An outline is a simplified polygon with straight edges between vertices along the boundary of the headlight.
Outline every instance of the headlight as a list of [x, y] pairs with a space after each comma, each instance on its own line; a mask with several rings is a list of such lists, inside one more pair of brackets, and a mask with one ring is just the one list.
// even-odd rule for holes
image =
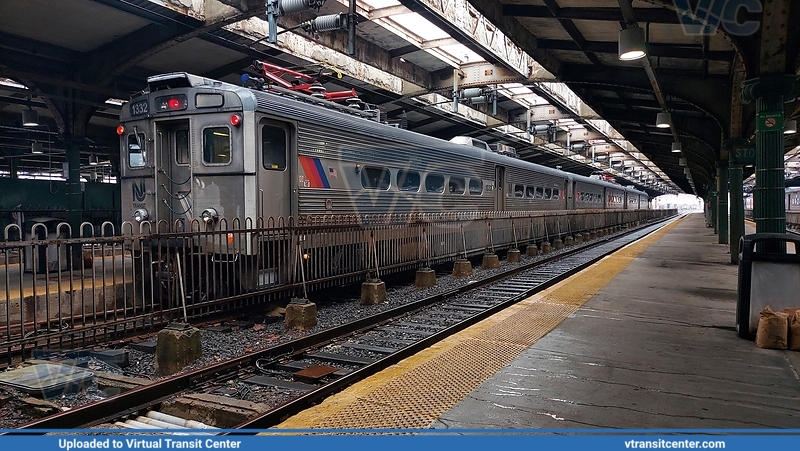
[[136, 222], [140, 223], [148, 219], [149, 215], [148, 211], [144, 208], [140, 208], [135, 210], [133, 214], [133, 218]]
[[202, 211], [201, 218], [206, 224], [212, 224], [217, 220], [219, 216], [217, 212], [214, 208], [208, 208]]

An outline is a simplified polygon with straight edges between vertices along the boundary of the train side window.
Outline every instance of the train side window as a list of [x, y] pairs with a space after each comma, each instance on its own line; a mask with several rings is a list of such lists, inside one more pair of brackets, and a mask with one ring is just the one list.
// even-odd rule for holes
[[483, 184], [482, 180], [478, 179], [470, 179], [469, 184], [469, 194], [472, 195], [481, 195], [483, 191]]
[[550, 188], [545, 188], [544, 193], [544, 199], [549, 200], [552, 198], [552, 189]]
[[543, 199], [544, 197], [544, 191], [542, 187], [536, 187], [535, 198], [538, 199]]
[[535, 188], [532, 186], [527, 186], [526, 189], [526, 197], [529, 198], [534, 198], [534, 196]]
[[137, 135], [133, 134], [128, 135], [128, 154], [129, 166], [133, 168], [145, 167], [147, 159], [146, 155], [146, 141], [145, 136], [142, 132]]
[[558, 189], [553, 189], [552, 192], [552, 199], [559, 200], [560, 198], [560, 190]]
[[399, 170], [397, 174], [397, 186], [400, 191], [405, 191], [418, 192], [420, 187], [421, 181], [420, 173], [413, 171]]
[[203, 130], [203, 160], [206, 165], [226, 165], [231, 163], [231, 157], [230, 134], [228, 127], [208, 127]]
[[524, 185], [519, 184], [515, 184], [514, 187], [514, 197], [520, 198], [524, 197]]
[[426, 192], [431, 193], [444, 193], [444, 176], [437, 174], [430, 174], [426, 176], [425, 182], [425, 186]]
[[460, 177], [450, 177], [448, 185], [448, 189], [450, 194], [454, 194], [459, 195], [464, 194], [465, 190], [465, 179]]
[[188, 130], [175, 130], [175, 153], [176, 163], [183, 165], [188, 165], [190, 161], [189, 146], [189, 137]]
[[388, 190], [390, 185], [390, 174], [388, 168], [372, 167], [366, 167], [361, 170], [361, 178], [362, 186], [366, 189]]
[[268, 125], [262, 125], [262, 164], [265, 169], [281, 171], [285, 170], [286, 166], [286, 152], [287, 142], [286, 131], [284, 128]]

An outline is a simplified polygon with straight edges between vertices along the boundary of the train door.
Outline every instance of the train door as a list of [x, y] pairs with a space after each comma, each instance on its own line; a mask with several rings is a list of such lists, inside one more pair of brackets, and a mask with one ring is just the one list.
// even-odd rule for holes
[[293, 128], [291, 124], [283, 122], [262, 119], [259, 124], [257, 147], [260, 154], [261, 167], [257, 169], [259, 173], [258, 187], [259, 201], [258, 215], [264, 218], [288, 217], [297, 213], [297, 196], [291, 182], [296, 171], [289, 162], [298, 161], [294, 155], [293, 136]]
[[176, 120], [161, 121], [155, 122], [156, 166], [155, 176], [156, 180], [155, 192], [156, 202], [156, 221], [165, 220], [171, 224], [178, 219], [189, 220], [200, 213], [191, 211], [191, 200], [192, 178], [190, 132], [189, 119]]
[[563, 196], [562, 206], [566, 205], [566, 209], [570, 210], [574, 210], [573, 192], [572, 188], [574, 184], [571, 180], [565, 180], [564, 183], [562, 192], [564, 197]]
[[496, 167], [495, 184], [495, 211], [502, 211], [506, 210], [506, 184], [505, 167], [497, 165]]

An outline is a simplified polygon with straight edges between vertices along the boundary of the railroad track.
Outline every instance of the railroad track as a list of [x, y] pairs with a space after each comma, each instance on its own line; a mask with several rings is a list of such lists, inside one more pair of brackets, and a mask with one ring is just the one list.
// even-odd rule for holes
[[350, 385], [429, 347], [435, 343], [486, 318], [568, 277], [616, 250], [660, 228], [664, 220], [617, 236], [597, 240], [483, 280], [471, 282], [459, 288], [410, 303], [403, 306], [274, 346], [150, 384], [89, 404], [24, 424], [19, 428], [42, 433], [54, 429], [83, 428], [109, 423], [123, 424], [124, 419], [134, 423], [159, 415], [150, 413], [154, 407], [176, 396], [192, 392], [208, 392], [214, 387], [235, 379], [257, 385], [276, 385], [292, 389], [296, 395], [292, 400], [237, 425], [236, 429], [266, 429], [315, 404]]

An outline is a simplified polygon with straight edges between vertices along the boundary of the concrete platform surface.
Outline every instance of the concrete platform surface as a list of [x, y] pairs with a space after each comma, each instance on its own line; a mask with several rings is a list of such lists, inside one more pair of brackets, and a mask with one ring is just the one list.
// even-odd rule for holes
[[758, 349], [753, 342], [737, 338], [734, 328], [737, 276], [737, 266], [729, 264], [728, 246], [718, 244], [712, 229], [706, 227], [702, 214], [691, 215], [639, 255], [632, 263], [574, 313], [433, 423], [436, 428], [767, 428], [800, 428], [800, 352]]

